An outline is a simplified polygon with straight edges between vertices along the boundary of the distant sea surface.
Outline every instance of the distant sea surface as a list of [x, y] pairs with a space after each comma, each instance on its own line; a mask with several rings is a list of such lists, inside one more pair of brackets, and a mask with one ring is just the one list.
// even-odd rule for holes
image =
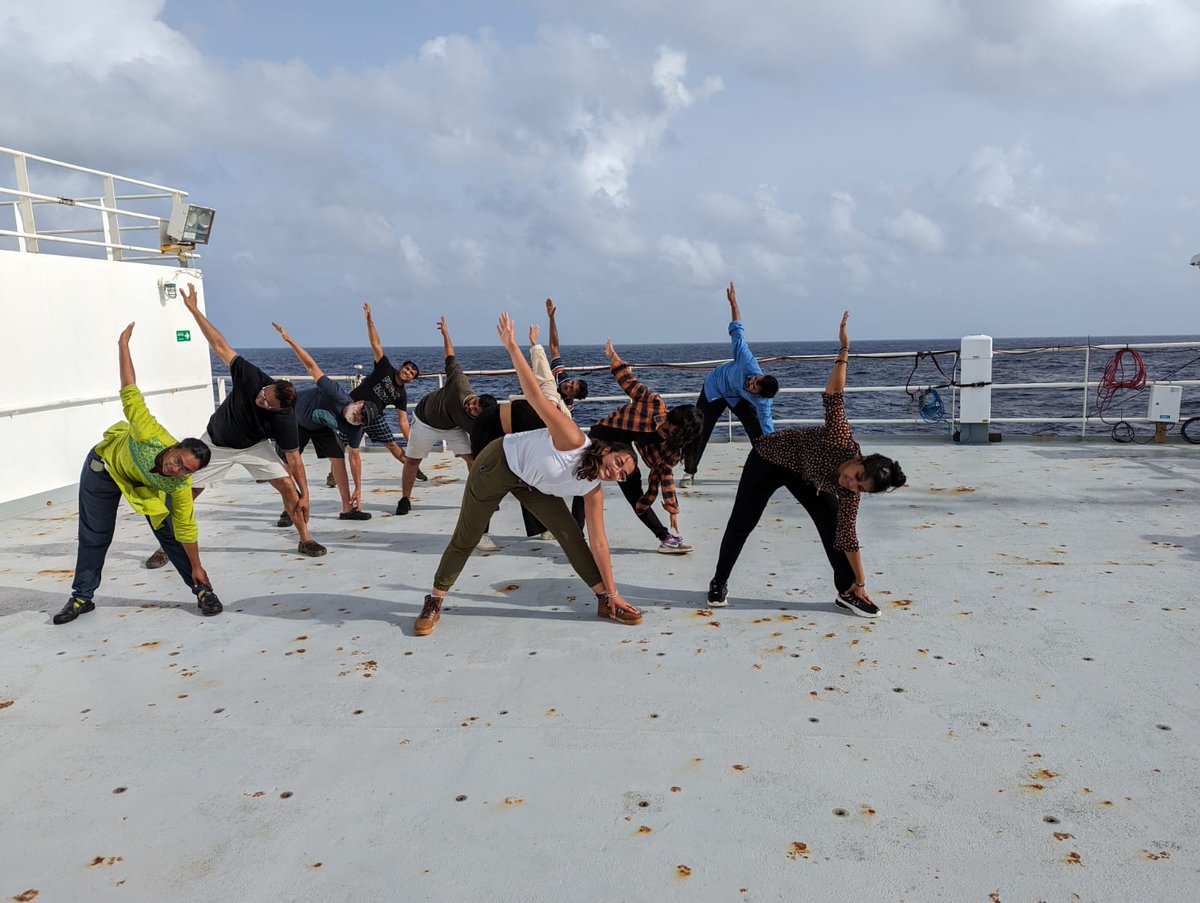
[[[939, 386], [949, 381], [959, 339], [853, 341], [852, 354], [935, 351], [944, 376], [929, 358], [852, 359], [846, 377], [849, 386]], [[729, 359], [731, 351], [728, 343], [619, 345], [617, 350], [646, 385], [660, 393], [687, 393], [687, 399], [668, 399], [670, 406], [694, 401], [711, 366], [692, 368], [661, 366], [670, 363]], [[997, 355], [993, 361], [993, 383], [1076, 382], [1084, 380], [1084, 351], [1056, 351], [1029, 355]], [[848, 394], [847, 407], [852, 423], [858, 418], [908, 418], [909, 425], [855, 424], [856, 433], [946, 434], [948, 425], [922, 422], [915, 403], [904, 393]], [[1083, 408], [1082, 389], [992, 391], [992, 417], [1079, 417]], [[1200, 336], [1051, 337], [994, 339], [994, 350], [1086, 345], [1161, 342], [1191, 342], [1200, 345]], [[1200, 348], [1141, 351], [1149, 380], [1200, 379]], [[597, 368], [595, 372], [579, 374], [588, 380], [591, 396], [621, 395], [599, 345], [564, 345], [562, 353], [568, 367]], [[325, 372], [336, 377], [370, 373], [374, 361], [368, 346], [351, 347], [312, 347], [307, 349]], [[776, 376], [782, 387], [822, 387], [829, 375], [830, 361], [782, 361], [763, 364], [763, 370]], [[305, 372], [289, 347], [238, 349], [246, 358], [274, 376], [298, 376]], [[468, 371], [511, 369], [508, 353], [499, 346], [457, 346], [459, 363]], [[757, 358], [831, 354], [837, 351], [835, 342], [754, 342], [750, 345]], [[790, 395], [782, 393], [774, 399], [775, 419], [822, 417], [819, 394]], [[423, 375], [443, 371], [442, 347], [384, 347], [395, 366], [410, 358], [418, 364]], [[1145, 393], [1121, 392], [1105, 416], [1109, 420], [1145, 416], [1148, 399]], [[471, 377], [475, 391], [503, 398], [520, 391], [514, 375]], [[1078, 434], [1078, 424], [995, 424], [993, 431], [1017, 434]], [[1114, 351], [1092, 349], [1090, 363], [1089, 412], [1095, 409], [1095, 386]], [[613, 411], [617, 402], [589, 402], [576, 405], [577, 420], [585, 427]], [[1200, 415], [1200, 387], [1184, 388], [1182, 417]], [[422, 377], [408, 387], [410, 404], [438, 386], [436, 380]], [[214, 376], [227, 375], [228, 369], [214, 357]], [[948, 415], [951, 391], [939, 389]], [[1105, 425], [1089, 424], [1089, 434], [1104, 432]], [[395, 412], [387, 412], [395, 430]], [[1137, 428], [1148, 433], [1148, 424]]]

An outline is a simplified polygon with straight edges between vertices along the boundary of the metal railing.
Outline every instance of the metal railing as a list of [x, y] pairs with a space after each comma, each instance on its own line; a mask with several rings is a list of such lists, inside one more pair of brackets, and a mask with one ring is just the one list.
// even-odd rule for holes
[[[1085, 438], [1089, 424], [1099, 422], [1112, 425], [1111, 419], [1090, 410], [1089, 401], [1098, 383], [1090, 375], [1092, 351], [1147, 350], [1200, 350], [1200, 342], [1149, 343], [1072, 345], [994, 350], [995, 357], [1066, 353], [1083, 353], [1083, 379], [1074, 381], [992, 383], [989, 388], [998, 393], [1035, 390], [1081, 390], [1082, 413], [1070, 416], [992, 416], [988, 424], [1079, 424], [1081, 439]], [[932, 435], [947, 432], [957, 426], [957, 359], [949, 374], [949, 385], [932, 387], [950, 389], [949, 415], [938, 421], [927, 421], [919, 416], [904, 418], [854, 418], [853, 423], [889, 426], [926, 427]], [[915, 394], [931, 387], [927, 382], [922, 384], [846, 386], [846, 394]], [[630, 364], [636, 370], [659, 368], [696, 369], [700, 378], [710, 369], [729, 360], [662, 363]], [[888, 359], [916, 359], [917, 351], [850, 354], [853, 360]], [[835, 354], [759, 358], [761, 364], [786, 361], [833, 362]], [[616, 406], [629, 401], [624, 394], [612, 395], [591, 395], [576, 405], [606, 404]], [[822, 424], [824, 419], [804, 418], [775, 418], [776, 426], [810, 426]], [[516, 376], [513, 369], [463, 371], [470, 377]], [[823, 393], [824, 386], [780, 388], [779, 394], [798, 395]], [[695, 391], [658, 393], [667, 401], [693, 401], [699, 393]], [[743, 428], [728, 410], [723, 425], [729, 441], [733, 441], [735, 431]], [[567, 368], [568, 372], [582, 375], [607, 372], [606, 366]], [[1170, 379], [1170, 384], [1186, 387], [1200, 386], [1200, 379]], [[1120, 420], [1128, 424], [1155, 423], [1147, 417], [1120, 416]], [[214, 377], [219, 399], [224, 400], [226, 377]], [[424, 373], [417, 379], [436, 379], [440, 388], [444, 383], [444, 373]], [[356, 386], [362, 374], [332, 376]], [[938, 355], [957, 355], [956, 348], [932, 352]], [[282, 377], [303, 382], [310, 378], [305, 375]], [[1192, 369], [1200, 372], [1199, 364]], [[509, 398], [521, 398], [520, 393]]]
[[[179, 252], [164, 253], [158, 242], [160, 223], [169, 218], [170, 206], [188, 195], [183, 190], [75, 165], [0, 146], [0, 155], [7, 155], [12, 162], [15, 179], [11, 187], [0, 182], [0, 201], [0, 209], [10, 208], [13, 228], [0, 221], [0, 236], [15, 238], [17, 251], [32, 253], [53, 250], [62, 253], [72, 249], [100, 252], [109, 260], [122, 261], [179, 260]], [[80, 196], [64, 196], [54, 188], [81, 176], [88, 186]], [[38, 208], [46, 208], [46, 219], [62, 221], [62, 227], [38, 228]], [[138, 244], [144, 232], [154, 233], [152, 245]], [[168, 202], [165, 216], [159, 214], [164, 201]], [[35, 181], [38, 187], [46, 186], [47, 191], [34, 191]], [[199, 256], [187, 252], [189, 259]], [[37, 178], [31, 178], [31, 168]]]

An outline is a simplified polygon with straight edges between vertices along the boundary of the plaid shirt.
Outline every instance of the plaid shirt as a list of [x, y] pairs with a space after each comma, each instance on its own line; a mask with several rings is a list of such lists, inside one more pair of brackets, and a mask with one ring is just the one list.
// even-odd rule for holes
[[[661, 396], [649, 389], [637, 380], [628, 364], [618, 359], [611, 366], [613, 376], [631, 401], [600, 421], [599, 425], [642, 433], [654, 433], [667, 417], [668, 409]], [[672, 469], [682, 458], [682, 453], [669, 451], [661, 437], [656, 434], [654, 440], [635, 441], [635, 446], [650, 470], [647, 483], [647, 491], [636, 503], [636, 512], [641, 513], [649, 509], [661, 490], [663, 507], [669, 514], [677, 515], [679, 511]]]

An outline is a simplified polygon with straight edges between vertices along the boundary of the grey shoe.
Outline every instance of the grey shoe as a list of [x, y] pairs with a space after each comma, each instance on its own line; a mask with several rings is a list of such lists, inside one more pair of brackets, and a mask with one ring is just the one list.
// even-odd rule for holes
[[160, 547], [145, 561], [145, 567], [149, 569], [155, 569], [160, 568], [167, 564], [169, 560], [167, 555], [164, 550]]

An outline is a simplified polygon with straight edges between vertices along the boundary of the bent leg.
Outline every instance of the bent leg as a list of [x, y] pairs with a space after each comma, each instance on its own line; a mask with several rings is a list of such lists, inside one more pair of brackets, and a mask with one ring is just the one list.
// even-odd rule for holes
[[276, 489], [281, 496], [285, 511], [289, 513], [298, 532], [301, 542], [310, 542], [311, 538], [305, 518], [300, 514], [298, 507], [300, 499], [298, 491], [291, 476], [283, 477], [269, 480], [270, 485]]
[[732, 412], [743, 426], [748, 438], [752, 440], [761, 437], [764, 433], [758, 417], [757, 410], [752, 403], [743, 398], [733, 407]]
[[212, 589], [211, 587], [202, 587], [193, 582], [191, 562], [185, 550], [175, 537], [170, 516], [155, 530], [148, 517], [146, 520], [170, 561], [192, 593], [197, 594], [201, 588]]
[[478, 464], [472, 468], [465, 487], [459, 516], [449, 544], [444, 551], [435, 574], [433, 585], [438, 594], [444, 594], [453, 586], [466, 562], [485, 531], [486, 526], [505, 495], [519, 484], [504, 460], [502, 443], [493, 443], [481, 454]]
[[[121, 495], [120, 489], [103, 468], [101, 459], [89, 452], [81, 474], [79, 489], [78, 541], [77, 560], [71, 596], [90, 602], [100, 582], [107, 551], [112, 543]], [[93, 470], [93, 462], [101, 467], [100, 471]]]
[[760, 458], [755, 450], [751, 450], [742, 471], [733, 507], [722, 538], [718, 560], [713, 580], [720, 584], [727, 582], [747, 539], [757, 526], [766, 506], [774, 492], [785, 482], [784, 471]]
[[633, 472], [618, 484], [623, 495], [630, 505], [638, 519], [651, 531], [660, 542], [669, 537], [669, 531], [663, 524], [651, 506], [644, 512], [639, 513], [636, 508], [637, 502], [645, 493], [639, 466], [635, 465]]
[[718, 420], [727, 407], [726, 401], [720, 398], [714, 401], [707, 400], [702, 389], [695, 406], [702, 412], [704, 419], [702, 430], [685, 452], [684, 468], [686, 473], [694, 475], [698, 469], [699, 463], [713, 431]]

